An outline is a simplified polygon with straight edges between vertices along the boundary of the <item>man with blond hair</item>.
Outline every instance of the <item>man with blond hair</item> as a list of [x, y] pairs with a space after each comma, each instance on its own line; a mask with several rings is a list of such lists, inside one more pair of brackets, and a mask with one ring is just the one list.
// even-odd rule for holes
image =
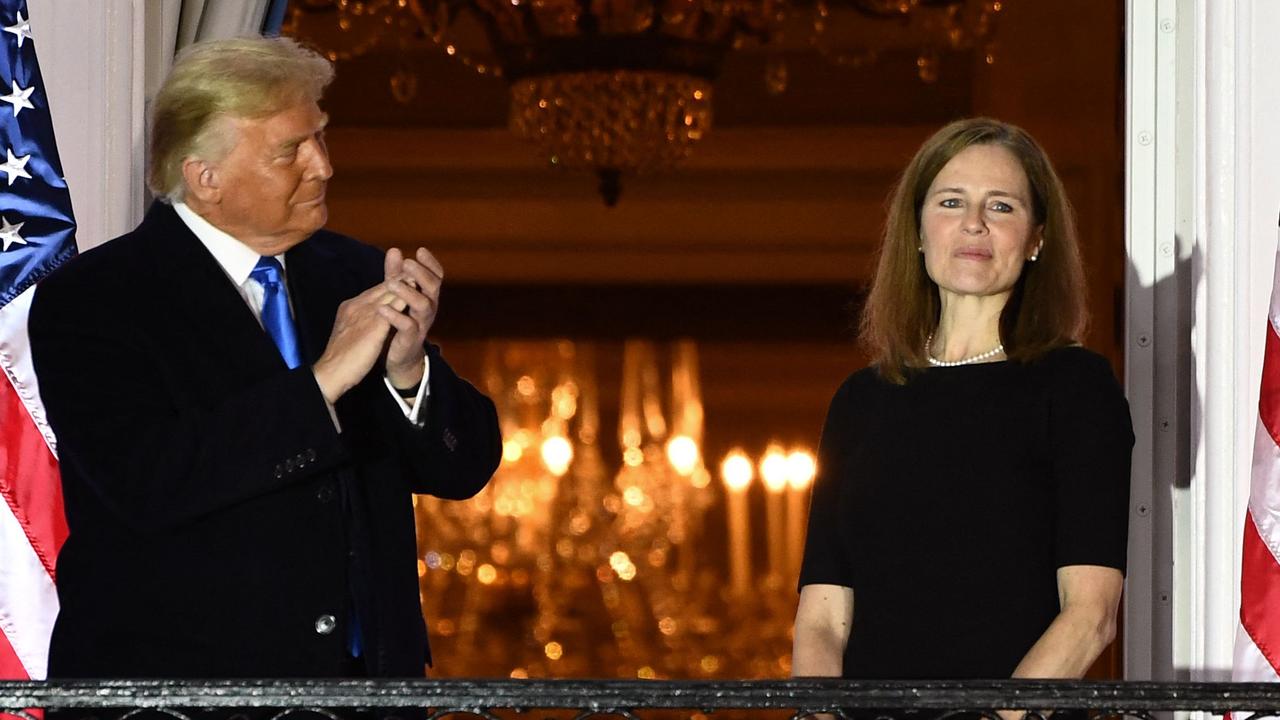
[[426, 337], [435, 318], [443, 272], [428, 250], [381, 252], [321, 228], [327, 219], [325, 189], [332, 172], [324, 142], [325, 115], [317, 104], [333, 73], [330, 62], [286, 39], [254, 39], [197, 43], [179, 58], [155, 101], [148, 182], [159, 200], [136, 229], [69, 262], [40, 285], [29, 317], [33, 359], [51, 425], [57, 437], [70, 535], [56, 562], [60, 608], [50, 651], [49, 677], [187, 677], [420, 676], [430, 660], [419, 600], [412, 492], [464, 499], [481, 490], [498, 464], [501, 446], [493, 403], [453, 373]]

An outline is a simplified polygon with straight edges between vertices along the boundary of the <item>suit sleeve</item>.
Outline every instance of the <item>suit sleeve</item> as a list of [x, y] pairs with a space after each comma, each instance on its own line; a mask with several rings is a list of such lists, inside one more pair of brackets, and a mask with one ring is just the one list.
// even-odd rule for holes
[[128, 319], [138, 310], [118, 301], [80, 297], [93, 292], [47, 280], [36, 294], [30, 316], [29, 337], [42, 396], [55, 435], [68, 491], [68, 513], [75, 513], [76, 494], [87, 490], [123, 523], [141, 532], [164, 531], [197, 521], [204, 516], [332, 468], [347, 455], [309, 368], [264, 373], [259, 382], [221, 396], [215, 404], [202, 404], [183, 389], [201, 380], [166, 360], [165, 349], [144, 337]]
[[390, 435], [400, 457], [412, 491], [450, 499], [466, 499], [482, 490], [501, 462], [502, 444], [494, 403], [451, 369], [436, 346], [429, 344], [426, 349], [430, 363], [429, 392], [426, 400], [426, 419], [420, 427], [408, 421], [393, 398], [380, 392], [380, 404], [389, 410], [379, 412], [384, 432]]

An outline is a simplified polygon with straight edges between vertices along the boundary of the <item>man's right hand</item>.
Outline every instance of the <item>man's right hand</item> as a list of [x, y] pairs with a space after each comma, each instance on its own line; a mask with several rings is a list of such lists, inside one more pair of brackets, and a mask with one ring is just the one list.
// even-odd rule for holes
[[391, 327], [390, 323], [378, 311], [379, 306], [388, 305], [397, 312], [404, 310], [405, 304], [390, 288], [390, 283], [403, 282], [398, 278], [387, 280], [344, 302], [339, 306], [332, 331], [325, 350], [312, 369], [319, 387], [326, 400], [331, 406], [366, 375], [380, 356]]

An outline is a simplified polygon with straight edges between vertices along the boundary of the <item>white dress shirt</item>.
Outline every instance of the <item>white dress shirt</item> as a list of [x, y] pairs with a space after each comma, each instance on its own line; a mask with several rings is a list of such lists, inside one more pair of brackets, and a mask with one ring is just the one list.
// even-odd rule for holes
[[[174, 210], [184, 223], [209, 251], [240, 294], [256, 319], [262, 324], [261, 315], [265, 290], [261, 283], [251, 277], [251, 273], [261, 257], [259, 253], [210, 223], [183, 203], [173, 203]], [[424, 356], [424, 373], [416, 396], [411, 404], [401, 397], [384, 373], [383, 380], [389, 392], [410, 422], [420, 426], [425, 422], [422, 411], [429, 393], [430, 360]], [[334, 408], [329, 404], [330, 414], [336, 427], [341, 430]], [[274, 255], [286, 273], [285, 254]], [[290, 297], [290, 309], [292, 315], [292, 302]], [[287, 283], [285, 289], [288, 298]]]

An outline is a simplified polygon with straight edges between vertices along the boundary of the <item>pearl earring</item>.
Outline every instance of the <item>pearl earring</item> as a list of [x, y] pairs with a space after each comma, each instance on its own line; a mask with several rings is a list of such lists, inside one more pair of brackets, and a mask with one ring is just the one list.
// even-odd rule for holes
[[1028, 260], [1031, 262], [1036, 262], [1038, 259], [1038, 254], [1034, 254], [1030, 256]]

